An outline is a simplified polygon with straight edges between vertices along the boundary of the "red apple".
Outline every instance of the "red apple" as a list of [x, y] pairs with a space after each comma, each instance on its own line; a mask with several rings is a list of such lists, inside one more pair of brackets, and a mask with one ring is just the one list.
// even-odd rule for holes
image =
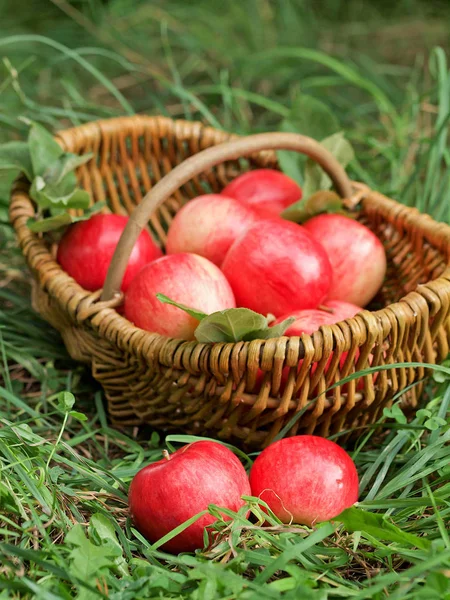
[[[171, 455], [145, 467], [137, 473], [132, 481], [129, 492], [129, 506], [132, 519], [136, 527], [150, 542], [154, 543], [189, 519], [207, 508], [211, 503], [237, 512], [244, 504], [242, 495], [250, 495], [250, 487], [246, 471], [235, 455], [220, 443], [209, 441], [198, 441], [183, 447]], [[213, 516], [207, 513], [165, 544], [163, 548], [173, 553], [188, 552], [203, 547], [204, 528], [217, 519]], [[225, 514], [223, 519], [230, 519]]]
[[347, 508], [351, 507], [358, 500], [358, 476], [356, 468], [350, 456], [340, 447], [332, 441], [317, 436], [303, 435], [283, 439], [270, 445], [256, 458], [250, 473], [250, 482], [252, 495], [261, 498], [284, 524], [292, 522], [309, 526], [334, 518]]
[[222, 192], [222, 194], [238, 200], [250, 206], [266, 217], [277, 217], [289, 206], [302, 198], [302, 191], [296, 182], [284, 174], [278, 171], [269, 169], [258, 169], [240, 175], [227, 185]]
[[354, 316], [363, 310], [362, 308], [350, 303], [338, 301], [330, 301], [323, 304], [324, 307], [331, 309], [332, 313], [320, 308], [314, 309], [294, 311], [280, 317], [271, 323], [271, 326], [278, 324], [289, 317], [293, 317], [296, 319], [283, 334], [289, 336], [299, 336], [303, 333], [310, 335], [319, 329], [320, 325], [330, 325]]
[[169, 229], [166, 246], [167, 253], [191, 252], [205, 257], [215, 264], [220, 266], [229, 248], [233, 242], [258, 220], [258, 216], [255, 211], [234, 199], [218, 194], [207, 194], [190, 201], [177, 213]]
[[126, 318], [142, 329], [171, 337], [192, 340], [199, 321], [177, 307], [160, 302], [155, 294], [162, 293], [175, 301], [196, 309], [207, 314], [236, 306], [232, 289], [220, 269], [204, 257], [188, 253], [181, 253], [164, 256], [144, 267], [134, 279], [130, 285], [125, 296], [124, 310]]
[[[74, 278], [85, 290], [95, 291], [103, 287], [110, 262], [117, 244], [128, 220], [127, 216], [112, 214], [97, 214], [87, 220], [78, 222], [70, 226], [64, 234], [59, 244], [57, 254], [57, 260], [67, 274]], [[130, 283], [143, 266], [162, 256], [162, 251], [156, 244], [148, 232], [144, 230], [140, 235], [132, 251], [121, 287], [122, 291], [126, 291]]]
[[234, 292], [238, 306], [246, 307], [265, 315], [269, 313], [278, 316], [300, 309], [315, 308], [325, 299], [330, 288], [332, 277], [331, 266], [325, 251], [300, 225], [280, 219], [263, 220], [234, 242], [223, 261], [222, 269]]
[[[323, 306], [332, 310], [334, 312], [330, 312], [320, 309], [316, 309], [297, 311], [292, 312], [276, 319], [270, 326], [276, 325], [289, 317], [295, 317], [296, 319], [286, 331], [284, 335], [291, 336], [300, 336], [304, 333], [310, 335], [319, 329], [323, 325], [331, 325], [343, 320], [352, 317], [364, 309], [350, 303], [338, 301], [327, 301]], [[339, 366], [342, 370], [349, 352], [343, 352], [339, 361]], [[283, 385], [286, 383], [289, 370], [285, 368], [282, 381]], [[362, 379], [357, 385], [357, 390], [364, 389], [364, 383]], [[313, 363], [311, 367], [311, 374], [312, 376], [317, 368], [317, 363]], [[326, 374], [332, 359], [332, 353], [325, 367]], [[359, 356], [359, 350], [357, 349], [355, 355], [355, 361]], [[347, 392], [347, 385], [344, 385], [343, 391]], [[300, 361], [298, 369], [299, 371], [303, 361]]]
[[359, 222], [344, 216], [335, 214], [323, 214], [312, 218], [303, 225], [312, 236], [321, 243], [327, 252], [332, 266], [334, 275], [332, 285], [328, 295], [328, 299], [347, 301], [364, 307], [375, 295], [382, 285], [386, 271], [386, 257], [383, 245], [373, 232]]

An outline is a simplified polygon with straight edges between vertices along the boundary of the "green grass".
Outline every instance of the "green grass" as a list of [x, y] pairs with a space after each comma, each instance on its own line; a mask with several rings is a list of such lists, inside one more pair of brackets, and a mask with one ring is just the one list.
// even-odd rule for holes
[[[8, 191], [12, 175], [0, 175], [0, 586], [0, 598], [190, 598], [194, 599], [301, 598], [322, 600], [332, 598], [450, 599], [450, 428], [450, 379], [448, 369], [436, 371], [424, 394], [422, 410], [408, 422], [397, 405], [382, 416], [383, 433], [365, 430], [349, 450], [355, 459], [361, 478], [360, 508], [338, 524], [326, 524], [313, 531], [280, 525], [272, 518], [269, 527], [260, 527], [260, 508], [250, 500], [251, 518], [237, 514], [231, 524], [219, 521], [212, 546], [196, 555], [170, 556], [145, 541], [133, 528], [127, 516], [126, 498], [129, 481], [143, 464], [159, 459], [166, 444], [175, 448], [187, 438], [131, 430], [123, 434], [109, 428], [101, 391], [85, 368], [70, 360], [57, 333], [33, 313], [29, 299], [29, 278], [7, 221]], [[20, 117], [35, 119], [54, 129], [98, 118], [137, 112], [200, 120], [239, 133], [276, 130], [300, 92], [320, 98], [333, 110], [358, 153], [348, 172], [355, 178], [442, 221], [450, 222], [449, 144], [448, 139], [450, 76], [447, 62], [449, 5], [445, 2], [323, 2], [253, 0], [227, 3], [130, 0], [28, 1], [24, 7], [9, 0], [0, 0], [0, 141], [21, 138], [27, 129]]]

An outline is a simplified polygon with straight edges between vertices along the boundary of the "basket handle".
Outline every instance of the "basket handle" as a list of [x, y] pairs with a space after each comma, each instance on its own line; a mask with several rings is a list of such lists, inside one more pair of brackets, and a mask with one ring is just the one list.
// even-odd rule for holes
[[131, 252], [141, 232], [148, 222], [154, 211], [183, 185], [197, 175], [214, 166], [228, 160], [233, 160], [266, 150], [290, 150], [305, 154], [319, 164], [331, 178], [340, 194], [346, 199], [352, 195], [352, 185], [343, 168], [328, 150], [311, 138], [297, 134], [271, 132], [253, 135], [225, 142], [206, 149], [188, 158], [173, 169], [150, 190], [133, 212], [129, 219], [115, 250], [107, 275], [101, 298], [102, 302], [110, 300], [120, 291], [121, 284]]

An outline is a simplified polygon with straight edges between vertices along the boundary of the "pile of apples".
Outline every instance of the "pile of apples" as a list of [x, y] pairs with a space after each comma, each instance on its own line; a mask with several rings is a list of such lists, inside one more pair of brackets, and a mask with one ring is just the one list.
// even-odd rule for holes
[[[253, 496], [262, 500], [282, 523], [294, 523], [313, 526], [317, 523], [335, 518], [345, 509], [350, 507], [358, 500], [358, 474], [351, 457], [334, 442], [317, 436], [303, 435], [282, 439], [270, 445], [257, 457], [248, 476], [243, 466], [233, 452], [218, 442], [200, 441], [189, 444], [170, 455], [166, 451], [164, 458], [143, 468], [135, 476], [129, 489], [129, 507], [134, 526], [153, 544], [204, 510], [203, 515], [163, 544], [164, 549], [173, 553], [193, 551], [204, 546], [204, 529], [217, 520], [207, 509], [211, 504], [236, 512], [245, 504], [247, 496]], [[231, 518], [222, 512], [223, 520]]]
[[[353, 219], [340, 214], [319, 214], [301, 225], [283, 219], [280, 215], [289, 206], [302, 198], [302, 190], [294, 181], [281, 172], [260, 168], [235, 178], [220, 194], [206, 194], [191, 200], [177, 213], [168, 231], [165, 256], [147, 230], [142, 232], [133, 250], [122, 284], [125, 317], [140, 328], [174, 338], [193, 340], [198, 321], [178, 307], [160, 302], [155, 295], [160, 293], [177, 302], [207, 314], [238, 306], [276, 317], [273, 326], [289, 317], [296, 317], [284, 335], [310, 334], [324, 324], [332, 324], [355, 315], [373, 298], [381, 286], [386, 273], [386, 256], [380, 240], [365, 226]], [[123, 215], [97, 215], [69, 227], [59, 243], [57, 259], [63, 268], [85, 289], [93, 291], [102, 288], [113, 253], [128, 218]]]

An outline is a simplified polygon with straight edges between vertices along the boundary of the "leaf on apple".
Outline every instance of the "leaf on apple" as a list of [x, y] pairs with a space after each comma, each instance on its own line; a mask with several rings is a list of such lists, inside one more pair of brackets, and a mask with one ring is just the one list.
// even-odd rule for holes
[[205, 318], [207, 314], [177, 302], [165, 295], [160, 293], [156, 294], [157, 299], [163, 303], [171, 305], [176, 307], [184, 311], [194, 318], [200, 321]]
[[287, 208], [283, 213], [283, 218], [298, 223], [303, 223], [314, 216], [319, 214], [328, 213], [338, 213], [348, 215], [350, 214], [344, 208], [343, 200], [336, 192], [328, 190], [322, 190], [316, 192], [304, 201], [298, 202]]
[[246, 308], [232, 308], [212, 313], [208, 315], [202, 312], [177, 302], [158, 292], [157, 298], [162, 302], [179, 308], [200, 321], [194, 335], [199, 342], [210, 343], [247, 341], [280, 337], [292, 323], [295, 319], [291, 317], [273, 327], [269, 327], [269, 319], [258, 313]]

